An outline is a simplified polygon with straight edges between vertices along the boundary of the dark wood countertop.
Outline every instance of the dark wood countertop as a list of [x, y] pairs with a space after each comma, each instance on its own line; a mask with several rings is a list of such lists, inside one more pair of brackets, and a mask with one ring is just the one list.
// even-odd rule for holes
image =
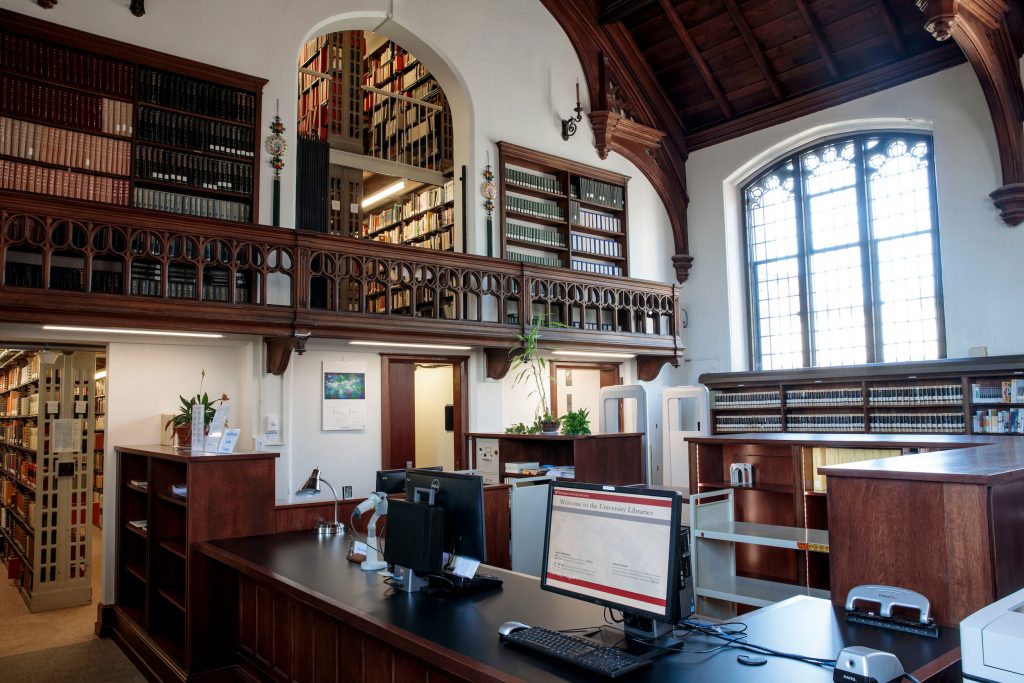
[[220, 462], [234, 460], [254, 460], [276, 458], [281, 454], [274, 452], [237, 452], [222, 454], [203, 452], [194, 452], [188, 449], [183, 449], [157, 444], [159, 445], [139, 445], [115, 446], [116, 451], [167, 460], [192, 463], [211, 462], [215, 461]]
[[822, 467], [817, 471], [828, 476], [929, 481], [980, 484], [999, 484], [1024, 478], [1024, 436], [989, 434], [964, 435], [910, 434], [873, 434], [753, 433], [689, 438], [690, 442], [701, 444], [754, 444], [858, 448], [947, 448], [943, 450]]
[[541, 440], [558, 441], [562, 441], [592, 439], [607, 439], [629, 437], [644, 436], [638, 432], [632, 433], [621, 433], [578, 435], [548, 434], [523, 434], [501, 433], [478, 433], [468, 432], [465, 436], [472, 437], [503, 439]]
[[[486, 571], [503, 579], [503, 590], [467, 596], [447, 597], [402, 593], [389, 588], [375, 572], [365, 572], [346, 558], [348, 536], [326, 538], [300, 532], [198, 543], [199, 553], [268, 585], [272, 591], [284, 593], [343, 623], [467, 680], [542, 683], [594, 681], [590, 673], [500, 643], [497, 628], [509, 619], [559, 630], [602, 625], [602, 607], [541, 590], [535, 577], [488, 567]], [[896, 652], [906, 669], [924, 678], [938, 661], [958, 659], [959, 634], [956, 629], [942, 629], [937, 640], [846, 623], [840, 607], [816, 598], [798, 597], [741, 617], [751, 643], [828, 659], [849, 643]], [[751, 668], [737, 664], [734, 650], [726, 649], [716, 654], [679, 653], [657, 658], [651, 666], [628, 676], [635, 683], [675, 680], [704, 680], [728, 683], [751, 680]], [[825, 683], [833, 680], [831, 671], [790, 660], [771, 658], [767, 666], [755, 670], [761, 683]], [[695, 651], [714, 646], [695, 637], [687, 641]]]

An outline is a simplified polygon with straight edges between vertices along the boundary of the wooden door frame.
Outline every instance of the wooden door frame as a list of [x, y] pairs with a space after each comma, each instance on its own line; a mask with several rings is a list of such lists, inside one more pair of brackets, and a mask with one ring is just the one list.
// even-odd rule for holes
[[468, 366], [469, 356], [419, 355], [407, 354], [389, 354], [381, 353], [381, 463], [382, 469], [390, 460], [390, 437], [391, 421], [390, 406], [387, 394], [389, 384], [391, 363], [410, 364], [429, 363], [451, 365], [453, 369], [454, 441], [454, 465], [456, 470], [467, 469], [466, 446], [465, 434], [468, 426]]
[[575, 369], [596, 370], [600, 372], [611, 371], [615, 372], [619, 384], [623, 383], [622, 368], [622, 363], [609, 361], [549, 361], [550, 375], [550, 404], [552, 414], [557, 414], [557, 370], [562, 369]]

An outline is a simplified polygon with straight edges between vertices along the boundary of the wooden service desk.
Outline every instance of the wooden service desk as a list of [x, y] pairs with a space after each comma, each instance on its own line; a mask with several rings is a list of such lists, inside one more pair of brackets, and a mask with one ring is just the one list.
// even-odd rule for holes
[[[207, 668], [220, 670], [219, 680], [272, 680], [310, 682], [400, 681], [404, 683], [450, 683], [456, 681], [519, 683], [583, 682], [596, 680], [586, 672], [500, 643], [497, 630], [503, 622], [511, 620], [560, 629], [603, 625], [601, 607], [541, 590], [536, 578], [488, 567], [504, 580], [504, 590], [452, 598], [403, 593], [387, 587], [376, 573], [364, 572], [346, 558], [348, 537], [323, 538], [307, 533], [290, 533], [202, 543], [197, 548], [217, 589], [203, 616], [210, 624], [208, 639], [194, 647]], [[744, 616], [750, 642], [816, 657], [832, 658], [846, 645], [858, 644], [895, 652], [906, 669], [922, 680], [939, 681], [940, 672], [957, 668], [959, 639], [956, 629], [944, 629], [937, 640], [845, 623], [838, 609], [823, 599], [795, 598]], [[639, 683], [692, 680], [779, 683], [832, 681], [832, 671], [774, 657], [765, 666], [752, 668], [737, 664], [735, 651], [727, 650], [714, 654], [673, 653], [656, 659], [651, 667], [631, 674], [624, 680]], [[702, 651], [713, 645], [694, 636], [689, 647]]]
[[970, 447], [819, 468], [828, 478], [828, 512], [833, 600], [840, 603], [850, 588], [863, 583], [895, 584], [921, 593], [930, 599], [935, 620], [953, 626], [975, 611], [1024, 587], [1024, 442], [1024, 437], [976, 435]]
[[[643, 435], [639, 433], [620, 433], [588, 435], [481, 433], [467, 433], [475, 465], [488, 479], [488, 472], [499, 481], [516, 476], [505, 473], [505, 463], [537, 462], [541, 464], [575, 467], [575, 482], [617, 485], [639, 484], [644, 481]], [[494, 453], [483, 453], [483, 445], [488, 441], [497, 443], [497, 462], [490, 458]]]

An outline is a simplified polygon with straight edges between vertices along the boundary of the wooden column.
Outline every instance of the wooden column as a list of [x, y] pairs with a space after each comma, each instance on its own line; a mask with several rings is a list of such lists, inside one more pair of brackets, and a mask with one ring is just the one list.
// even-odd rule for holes
[[981, 84], [991, 115], [998, 144], [1003, 185], [990, 194], [1007, 225], [1015, 226], [1024, 221], [1024, 107], [1024, 86], [1021, 81], [1019, 59], [1023, 47], [1019, 35], [1015, 35], [1010, 26], [1011, 5], [1007, 0], [917, 0], [917, 5], [927, 16], [925, 27], [939, 42], [952, 37], [968, 58]]

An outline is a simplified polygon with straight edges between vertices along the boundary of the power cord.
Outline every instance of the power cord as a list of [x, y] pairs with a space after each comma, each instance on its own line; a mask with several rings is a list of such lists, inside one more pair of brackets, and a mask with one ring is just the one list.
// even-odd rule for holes
[[[746, 636], [744, 631], [730, 631], [717, 626], [706, 625], [700, 622], [692, 622], [688, 620], [681, 623], [684, 627], [698, 632], [713, 638], [717, 638], [726, 641], [726, 644], [719, 648], [715, 648], [714, 651], [730, 647], [741, 649], [757, 654], [773, 656], [802, 662], [824, 668], [833, 668], [836, 663], [835, 659], [818, 658], [776, 650], [768, 647], [751, 643], [745, 640]], [[735, 637], [733, 633], [738, 633], [740, 637]]]

